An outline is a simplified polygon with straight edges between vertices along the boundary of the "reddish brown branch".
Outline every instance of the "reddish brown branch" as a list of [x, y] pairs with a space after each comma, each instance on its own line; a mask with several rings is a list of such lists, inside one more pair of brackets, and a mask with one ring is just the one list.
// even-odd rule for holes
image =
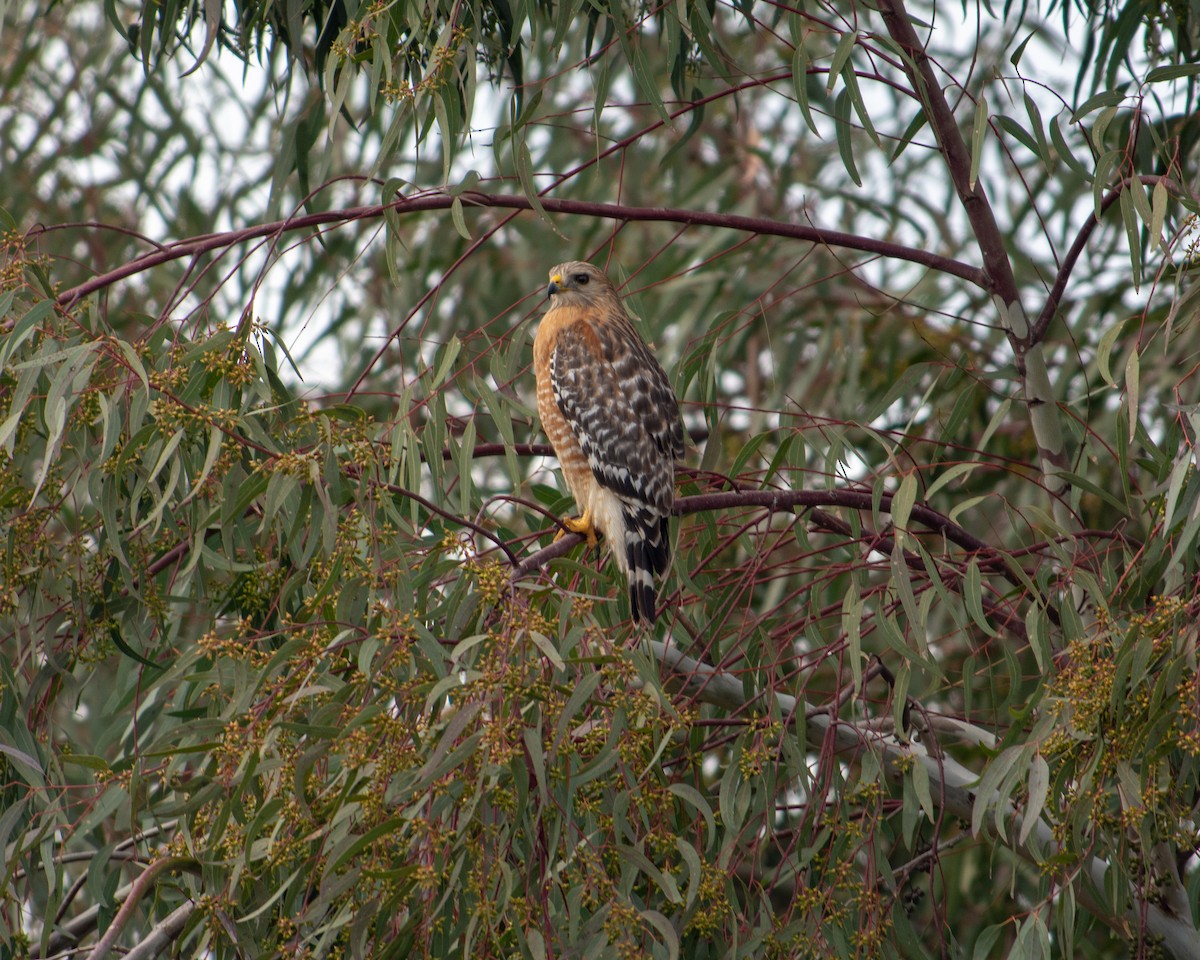
[[[970, 152], [935, 74], [929, 57], [915, 30], [902, 0], [882, 0], [880, 10], [889, 33], [905, 55], [905, 70], [926, 109], [957, 194], [970, 223], [982, 255], [985, 279], [982, 285], [989, 293], [998, 294], [1006, 306], [1019, 301], [1019, 291], [1001, 232], [981, 185], [970, 183], [971, 157]], [[1009, 330], [1009, 337], [1015, 341], [1014, 332]]]
[[[539, 203], [549, 213], [623, 221], [666, 222], [735, 230], [764, 236], [775, 236], [864, 252], [877, 256], [908, 261], [963, 279], [985, 289], [992, 289], [986, 273], [977, 267], [924, 250], [850, 233], [756, 217], [663, 207], [642, 207], [545, 197]], [[398, 199], [390, 203], [360, 206], [303, 215], [233, 231], [204, 235], [168, 244], [61, 293], [56, 302], [65, 309], [90, 294], [145, 271], [178, 259], [196, 256], [283, 232], [310, 230], [324, 225], [382, 218], [385, 212], [416, 213], [448, 209], [457, 197], [439, 192]], [[530, 211], [534, 208], [525, 195], [494, 194], [472, 191], [457, 196], [465, 204], [477, 207]]]
[[[869, 511], [873, 508], [874, 496], [871, 491], [841, 490], [763, 490], [729, 491], [694, 495], [677, 499], [674, 512], [680, 516], [708, 511], [734, 509], [741, 507], [760, 507], [775, 511], [789, 511], [799, 507], [821, 507], [838, 506]], [[928, 529], [938, 532], [963, 549], [999, 558], [1000, 551], [962, 528], [932, 508], [917, 504], [912, 506], [909, 517]], [[550, 560], [566, 554], [575, 545], [584, 540], [580, 535], [570, 534], [526, 557], [513, 567], [510, 578], [519, 579], [542, 567]], [[878, 508], [888, 513], [893, 496], [885, 492], [878, 501]]]
[[[870, 491], [838, 489], [834, 490], [764, 490], [730, 491], [696, 495], [682, 498], [676, 502], [676, 513], [682, 515], [711, 510], [751, 506], [765, 507], [774, 510], [788, 510], [798, 507], [836, 506], [869, 510], [873, 508], [874, 494]], [[971, 534], [932, 508], [917, 504], [910, 509], [910, 517], [927, 528], [942, 534], [949, 540], [966, 550], [990, 554], [999, 553], [990, 544]], [[889, 512], [893, 495], [884, 492], [879, 499], [879, 509]]]

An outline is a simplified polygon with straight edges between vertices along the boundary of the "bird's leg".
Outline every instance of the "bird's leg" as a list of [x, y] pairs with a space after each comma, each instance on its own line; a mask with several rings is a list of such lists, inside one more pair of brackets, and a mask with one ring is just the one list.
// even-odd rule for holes
[[595, 547], [597, 543], [596, 531], [592, 521], [590, 510], [585, 510], [582, 516], [578, 518], [563, 518], [561, 522], [564, 529], [560, 529], [555, 538], [555, 542], [563, 536], [567, 530], [585, 536], [589, 547]]

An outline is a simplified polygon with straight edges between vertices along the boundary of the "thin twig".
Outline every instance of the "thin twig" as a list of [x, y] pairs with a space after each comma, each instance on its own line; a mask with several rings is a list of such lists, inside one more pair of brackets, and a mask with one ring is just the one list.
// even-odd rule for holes
[[1098, 225], [1101, 218], [1130, 186], [1135, 182], [1150, 186], [1162, 183], [1170, 190], [1181, 195], [1188, 192], [1179, 184], [1167, 177], [1145, 175], [1135, 178], [1125, 178], [1103, 197], [1094, 216], [1089, 216], [1078, 232], [1059, 269], [1041, 312], [1031, 328], [1028, 341], [1031, 345], [1039, 343], [1045, 336], [1058, 310], [1069, 279], [1093, 232]]

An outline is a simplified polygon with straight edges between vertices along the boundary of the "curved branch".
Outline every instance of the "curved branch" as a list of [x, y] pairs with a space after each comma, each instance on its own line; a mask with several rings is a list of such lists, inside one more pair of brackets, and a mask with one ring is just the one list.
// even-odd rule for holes
[[[199, 236], [164, 246], [61, 293], [55, 300], [60, 307], [67, 308], [84, 297], [137, 274], [178, 259], [195, 256], [285, 232], [307, 230], [326, 225], [382, 218], [387, 210], [403, 214], [449, 209], [456, 200], [475, 207], [530, 211], [535, 208], [525, 195], [498, 194], [470, 191], [455, 195], [439, 191], [389, 202], [321, 212], [279, 220], [239, 230]], [[782, 237], [907, 261], [963, 279], [986, 290], [993, 286], [986, 273], [977, 267], [924, 250], [850, 233], [756, 217], [663, 207], [643, 207], [545, 197], [538, 202], [549, 213], [623, 221], [662, 222], [727, 229], [759, 235]]]
[[174, 869], [198, 869], [198, 863], [191, 857], [169, 856], [157, 861], [149, 866], [132, 884], [128, 895], [101, 939], [88, 956], [88, 960], [103, 960], [115, 944], [136, 909], [138, 904], [159, 876], [166, 871]]

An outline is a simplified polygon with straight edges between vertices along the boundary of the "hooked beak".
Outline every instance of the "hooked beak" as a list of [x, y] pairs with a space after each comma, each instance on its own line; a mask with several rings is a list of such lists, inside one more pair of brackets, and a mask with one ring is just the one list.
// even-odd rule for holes
[[559, 291], [562, 280], [561, 275], [556, 274], [550, 278], [550, 282], [547, 289], [547, 297], [552, 297]]

